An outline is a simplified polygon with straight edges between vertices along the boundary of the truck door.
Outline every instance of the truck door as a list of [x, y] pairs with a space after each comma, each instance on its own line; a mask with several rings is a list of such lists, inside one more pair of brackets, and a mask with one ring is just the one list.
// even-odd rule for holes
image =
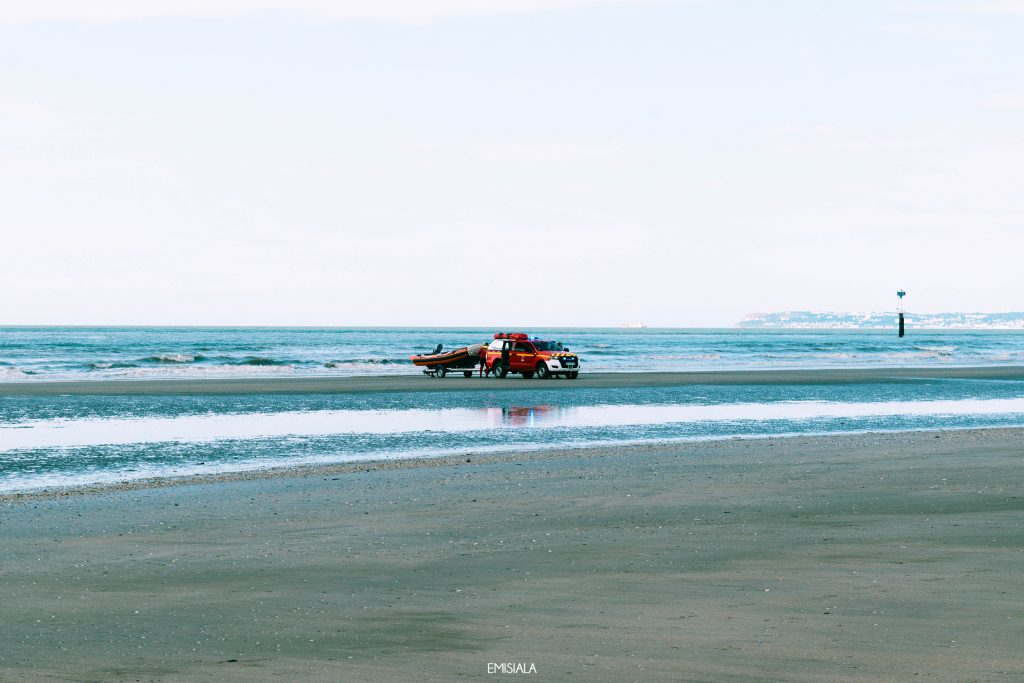
[[494, 360], [494, 367], [503, 366], [507, 371], [510, 365], [511, 359], [511, 354], [512, 342], [505, 340], [500, 341], [499, 353], [500, 355]]
[[536, 352], [532, 345], [526, 342], [516, 342], [512, 352], [511, 367], [511, 372], [528, 372], [533, 371], [535, 362]]

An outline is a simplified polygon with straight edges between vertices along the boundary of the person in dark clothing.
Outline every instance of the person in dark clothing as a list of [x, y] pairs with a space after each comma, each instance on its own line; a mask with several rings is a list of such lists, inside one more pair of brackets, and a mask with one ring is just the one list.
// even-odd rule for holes
[[503, 368], [507, 369], [510, 365], [510, 354], [512, 346], [511, 342], [506, 341], [502, 346], [501, 357], [500, 361]]

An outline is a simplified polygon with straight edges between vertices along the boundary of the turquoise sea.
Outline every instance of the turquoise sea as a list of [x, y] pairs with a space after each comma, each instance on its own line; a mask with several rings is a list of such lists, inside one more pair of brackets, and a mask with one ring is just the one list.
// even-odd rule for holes
[[[0, 381], [43, 379], [74, 379], [304, 375], [376, 375], [415, 372], [407, 357], [429, 351], [439, 342], [449, 349], [490, 339], [496, 330], [479, 328], [176, 328], [0, 327]], [[700, 369], [798, 368], [933, 365], [991, 365], [1024, 363], [1024, 331], [940, 331], [912, 330], [902, 340], [892, 331], [832, 331], [727, 329], [540, 329], [522, 330], [532, 335], [558, 340], [580, 354], [585, 371], [662, 371]]]
[[[355, 394], [259, 394], [228, 396], [52, 395], [30, 396], [0, 395], [0, 492], [166, 476], [234, 471], [300, 464], [417, 457], [454, 452], [485, 460], [509, 451], [583, 445], [812, 434], [1024, 425], [1024, 381], [927, 379], [880, 383], [781, 385], [762, 384], [600, 389], [553, 387], [550, 380], [508, 378], [504, 382], [530, 382], [528, 391], [448, 391], [451, 383], [474, 381], [460, 377], [431, 381], [434, 391]], [[0, 366], [4, 380], [20, 383], [52, 379], [152, 378], [289, 375], [421, 374], [406, 358], [441, 343], [453, 347], [487, 339], [494, 331], [475, 329], [0, 328]], [[912, 332], [902, 340], [890, 333], [732, 330], [529, 330], [525, 332], [559, 340], [581, 354], [582, 372], [900, 366], [1013, 365], [1024, 361], [1024, 332]]]

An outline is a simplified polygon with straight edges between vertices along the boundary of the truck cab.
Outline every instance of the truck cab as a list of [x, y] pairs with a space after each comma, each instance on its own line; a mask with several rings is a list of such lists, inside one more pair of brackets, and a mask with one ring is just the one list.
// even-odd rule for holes
[[579, 371], [579, 357], [562, 346], [561, 342], [542, 340], [536, 337], [531, 339], [524, 333], [498, 333], [486, 349], [485, 362], [487, 370], [500, 379], [510, 373], [519, 374], [526, 378], [537, 377], [543, 379], [558, 376], [563, 376], [569, 379], [577, 379]]

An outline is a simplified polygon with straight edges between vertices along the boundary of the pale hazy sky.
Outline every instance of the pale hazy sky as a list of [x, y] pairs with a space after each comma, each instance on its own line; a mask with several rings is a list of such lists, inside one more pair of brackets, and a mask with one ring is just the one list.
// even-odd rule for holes
[[39, 0], [0, 2], [0, 324], [42, 323], [419, 325], [607, 325], [642, 320], [654, 325], [731, 325], [748, 312], [793, 309], [892, 310], [898, 286], [908, 290], [907, 310], [1024, 310], [1024, 2], [590, 0], [297, 0]]

